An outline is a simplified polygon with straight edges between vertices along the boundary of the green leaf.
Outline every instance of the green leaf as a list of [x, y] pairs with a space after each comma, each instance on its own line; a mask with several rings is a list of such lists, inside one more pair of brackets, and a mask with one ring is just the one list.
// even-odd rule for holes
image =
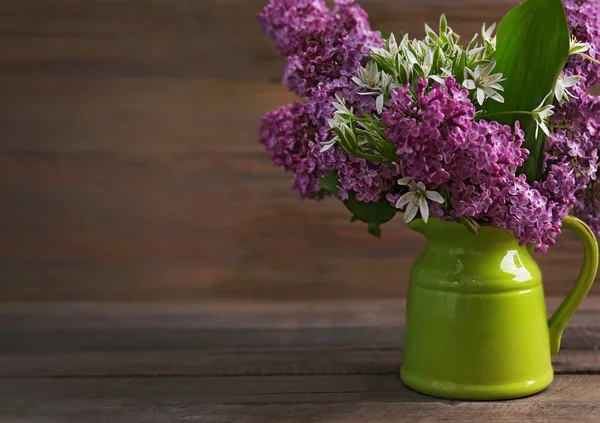
[[372, 202], [368, 203], [357, 200], [354, 192], [349, 192], [349, 198], [343, 202], [344, 204], [353, 215], [353, 220], [357, 220], [365, 223], [369, 225], [369, 233], [374, 234], [378, 232], [380, 237], [381, 231], [373, 229], [389, 221], [397, 214], [397, 209], [391, 206], [389, 202], [384, 198], [383, 198], [376, 202]]
[[439, 23], [440, 34], [444, 34], [446, 33], [448, 28], [446, 16], [443, 13], [440, 18], [440, 25]]
[[382, 24], [381, 26], [380, 24], [379, 31], [383, 39], [386, 40], [386, 47], [389, 47], [389, 43], [390, 33], [387, 31], [385, 29]]
[[324, 176], [319, 183], [320, 190], [318, 194], [330, 193], [337, 197], [337, 191], [338, 179], [336, 171], [328, 171]]
[[371, 54], [371, 59], [377, 64], [379, 69], [384, 71], [389, 74], [393, 76], [394, 72], [395, 63], [375, 54]]
[[464, 77], [465, 69], [467, 66], [467, 54], [464, 50], [462, 53], [455, 64], [453, 71], [454, 76], [455, 75], [457, 82], [461, 83], [464, 81]]
[[[357, 200], [355, 192], [349, 192], [349, 198], [343, 202], [346, 207], [352, 214], [351, 222], [360, 221], [368, 225], [368, 232], [374, 236], [381, 237], [381, 225], [391, 220], [397, 214], [397, 209], [391, 206], [389, 202], [384, 197], [376, 202], [367, 203]], [[338, 177], [336, 171], [328, 171], [319, 183], [320, 189], [319, 194], [330, 193], [337, 197], [338, 187]]]
[[430, 28], [427, 24], [425, 24], [425, 28], [427, 36], [429, 36], [434, 43], [440, 46], [444, 44], [442, 40], [439, 37], [433, 30], [434, 29]]
[[538, 180], [541, 175], [544, 148], [546, 140], [545, 136], [535, 137], [535, 125], [532, 125], [532, 118], [524, 115], [513, 115], [493, 116], [494, 114], [510, 111], [530, 111], [535, 109], [555, 86], [568, 58], [570, 43], [570, 35], [562, 0], [528, 0], [510, 11], [499, 25], [497, 34], [496, 73], [502, 73], [507, 80], [503, 82], [505, 103], [488, 101], [487, 115], [503, 124], [512, 125], [518, 120], [526, 134], [525, 148], [529, 149], [530, 156], [520, 172], [526, 174], [529, 181]]
[[480, 226], [477, 222], [477, 221], [470, 217], [465, 216], [461, 216], [460, 219], [461, 222], [467, 230], [471, 233], [478, 236], [478, 232], [480, 228]]
[[432, 62], [432, 69], [430, 73], [435, 74], [439, 71], [440, 65], [439, 65], [441, 60], [440, 59], [441, 53], [442, 55], [441, 49], [438, 45], [435, 49]]
[[475, 46], [477, 42], [479, 35], [480, 34], [475, 34], [468, 46], [466, 50], [469, 51], [476, 47]]
[[368, 233], [378, 238], [381, 238], [382, 235], [381, 226], [380, 224], [374, 224], [372, 223], [368, 225]]

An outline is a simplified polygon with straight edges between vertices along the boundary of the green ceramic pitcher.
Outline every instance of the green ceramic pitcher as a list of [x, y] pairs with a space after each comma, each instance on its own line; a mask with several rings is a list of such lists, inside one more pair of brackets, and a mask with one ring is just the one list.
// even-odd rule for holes
[[598, 245], [592, 232], [584, 223], [569, 215], [563, 222], [563, 227], [574, 232], [583, 241], [584, 251], [583, 267], [573, 288], [555, 314], [547, 321], [541, 271], [526, 247], [520, 247], [515, 237], [490, 226], [481, 227], [478, 235], [471, 234], [461, 224], [430, 219], [426, 225], [420, 218], [409, 225], [412, 229], [425, 235], [427, 241], [425, 250], [412, 267], [408, 296], [403, 361], [400, 376], [406, 385], [425, 394], [447, 398], [473, 400], [491, 400], [523, 397], [544, 390], [554, 380], [550, 356], [558, 353], [563, 331], [568, 321], [588, 292], [595, 278], [598, 265]]

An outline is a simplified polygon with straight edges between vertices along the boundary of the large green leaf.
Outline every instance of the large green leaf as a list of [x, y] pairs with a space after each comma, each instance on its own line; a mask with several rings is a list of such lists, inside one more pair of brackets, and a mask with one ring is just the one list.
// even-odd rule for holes
[[[355, 192], [349, 192], [349, 198], [343, 202], [346, 207], [352, 214], [352, 221], [360, 221], [368, 224], [368, 232], [374, 236], [381, 237], [381, 225], [391, 220], [397, 214], [397, 209], [391, 206], [389, 202], [384, 198], [376, 202], [367, 203], [357, 200]], [[322, 191], [330, 193], [337, 197], [337, 187], [338, 183], [337, 172], [329, 171], [320, 182], [320, 187]]]
[[328, 171], [324, 176], [319, 183], [320, 190], [318, 194], [329, 193], [337, 197], [337, 193], [338, 177], [336, 171]]
[[372, 202], [368, 203], [357, 200], [354, 192], [349, 192], [349, 198], [343, 202], [344, 204], [352, 214], [352, 221], [362, 221], [368, 225], [368, 232], [374, 236], [381, 237], [381, 225], [391, 220], [397, 214], [397, 209], [391, 206], [387, 199], [383, 198], [376, 202]]
[[[497, 65], [494, 72], [502, 73], [507, 80], [503, 82], [505, 103], [490, 101], [487, 108], [488, 115], [510, 111], [533, 111], [554, 88], [569, 56], [570, 35], [564, 8], [561, 0], [528, 0], [511, 10], [500, 23], [497, 35]], [[536, 126], [532, 118], [525, 115], [510, 115], [500, 116], [496, 115], [490, 118], [505, 124], [513, 125], [518, 119], [526, 135], [525, 147], [530, 151], [530, 155], [520, 172], [526, 174], [529, 181], [540, 180], [546, 137], [542, 132], [536, 137]]]

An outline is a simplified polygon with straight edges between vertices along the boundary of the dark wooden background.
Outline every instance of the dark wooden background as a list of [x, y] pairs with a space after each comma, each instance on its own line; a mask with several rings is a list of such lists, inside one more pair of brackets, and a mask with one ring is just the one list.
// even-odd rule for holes
[[[383, 241], [371, 238], [360, 224], [350, 224], [342, 206], [335, 202], [302, 202], [289, 190], [290, 178], [271, 166], [268, 157], [256, 140], [256, 129], [262, 113], [295, 99], [279, 85], [283, 64], [269, 40], [261, 34], [254, 16], [267, 2], [255, 0], [3, 0], [0, 9], [0, 300], [74, 300], [349, 299], [402, 297], [405, 292], [409, 266], [424, 242], [398, 222], [385, 226]], [[374, 26], [421, 36], [424, 20], [434, 25], [443, 10], [453, 27], [469, 38], [484, 22], [495, 22], [518, 1], [362, 0]], [[566, 235], [548, 256], [540, 257], [548, 294], [564, 294], [569, 290], [580, 263], [581, 250], [576, 240]]]

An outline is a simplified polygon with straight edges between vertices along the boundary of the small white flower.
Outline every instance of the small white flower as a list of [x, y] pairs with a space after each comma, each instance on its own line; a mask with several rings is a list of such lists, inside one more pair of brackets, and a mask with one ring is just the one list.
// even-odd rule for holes
[[390, 38], [388, 41], [387, 49], [388, 57], [390, 58], [394, 58], [400, 51], [400, 47], [396, 41], [396, 36], [395, 38], [394, 34], [390, 34]]
[[333, 147], [337, 142], [338, 141], [338, 137], [337, 136], [332, 139], [321, 143], [321, 147], [320, 152], [322, 153], [327, 151]]
[[496, 23], [493, 24], [493, 25], [486, 29], [486, 25], [484, 23], [482, 30], [482, 34], [481, 34], [485, 44], [488, 44], [494, 47], [496, 46], [496, 36], [492, 34], [496, 28]]
[[432, 69], [433, 65], [433, 52], [431, 49], [427, 49], [424, 59], [421, 66], [424, 73], [425, 78], [429, 77], [429, 75]]
[[346, 125], [350, 123], [350, 120], [346, 118], [343, 114], [340, 114], [334, 113], [333, 117], [327, 119], [328, 125], [330, 129], [340, 128], [341, 126]]
[[549, 119], [554, 113], [554, 105], [550, 104], [549, 105], [545, 105], [548, 99], [552, 95], [551, 91], [544, 99], [537, 108], [532, 111], [532, 116], [535, 121], [537, 125], [536, 130], [536, 138], [538, 137], [540, 128], [548, 136], [550, 133], [547, 123]]
[[587, 60], [591, 61], [597, 64], [600, 64], [600, 62], [587, 54], [586, 54], [591, 47], [589, 43], [584, 43], [577, 40], [575, 36], [572, 36], [571, 38], [569, 55], [579, 55], [583, 57]]
[[480, 46], [478, 47], [476, 47], [468, 51], [467, 50], [467, 55], [469, 58], [473, 58], [473, 57], [478, 55], [484, 51], [485, 49], [484, 47]]
[[440, 83], [441, 85], [445, 86], [446, 82], [446, 78], [452, 76], [452, 71], [447, 68], [442, 67], [441, 69], [440, 67], [441, 75], [430, 75], [430, 78], [436, 82]]
[[581, 77], [579, 76], [575, 76], [565, 77], [561, 76], [558, 80], [555, 89], [555, 95], [556, 99], [560, 102], [569, 100], [569, 96], [573, 95], [566, 89], [576, 85], [580, 81]]
[[394, 59], [400, 50], [400, 46], [397, 42], [395, 38], [394, 34], [391, 34], [386, 46], [383, 48], [371, 48], [372, 52], [377, 55], [387, 59]]
[[389, 39], [388, 46], [388, 51], [390, 55], [390, 56], [395, 57], [398, 52], [400, 51], [400, 47], [396, 41], [394, 34], [391, 34]]
[[[404, 57], [404, 61], [410, 65], [410, 66], [414, 66], [414, 65], [419, 63], [414, 53], [409, 49], [408, 44], [402, 46], [402, 52]], [[414, 47], [414, 42], [412, 47], [416, 49], [414, 50], [418, 50]]]
[[570, 55], [574, 55], [578, 54], [585, 53], [590, 49], [590, 44], [582, 42], [579, 42], [575, 36], [571, 37], [570, 45], [570, 49], [569, 53]]
[[390, 91], [401, 87], [401, 85], [397, 83], [393, 77], [382, 71], [381, 76], [381, 87], [383, 88], [384, 92], [389, 93]]
[[[337, 129], [341, 130], [343, 134], [354, 133], [350, 128], [355, 117], [353, 110], [353, 108], [348, 108], [343, 98], [336, 94], [337, 101], [332, 102], [333, 107], [337, 110], [334, 113], [332, 118], [327, 119], [328, 124], [331, 129]], [[324, 152], [332, 148], [339, 141], [339, 137], [337, 136], [332, 139], [321, 143], [321, 147], [320, 152]]]
[[426, 224], [429, 217], [429, 208], [427, 200], [433, 201], [437, 203], [443, 204], [445, 200], [443, 198], [438, 192], [427, 190], [424, 183], [422, 182], [415, 183], [411, 178], [403, 178], [398, 181], [398, 185], [409, 186], [409, 192], [403, 195], [396, 203], [396, 208], [400, 209], [406, 206], [404, 221], [407, 223], [411, 222], [419, 211], [421, 216], [421, 217]]
[[371, 61], [367, 63], [366, 67], [360, 67], [358, 70], [358, 75], [352, 77], [352, 81], [361, 87], [369, 90], [373, 90], [377, 89], [380, 85], [381, 78], [381, 74], [376, 63]]
[[504, 81], [503, 75], [499, 73], [495, 74], [491, 74], [497, 63], [494, 60], [484, 67], [477, 66], [475, 70], [468, 68], [465, 69], [465, 80], [462, 85], [469, 90], [476, 90], [477, 100], [481, 106], [487, 98], [491, 98], [496, 101], [503, 103], [505, 99], [497, 91], [504, 91], [503, 87], [498, 83]]
[[376, 102], [376, 109], [379, 114], [383, 113], [383, 108], [385, 104], [385, 95], [389, 93], [392, 90], [400, 87], [400, 85], [396, 83], [393, 77], [385, 72], [379, 71], [376, 62], [370, 62], [363, 68], [359, 68], [357, 76], [352, 77], [353, 82], [359, 86], [368, 90], [367, 92], [359, 92], [356, 94], [364, 96], [377, 95]]
[[384, 95], [383, 93], [379, 95], [376, 100], [376, 109], [378, 114], [381, 115], [383, 111], [384, 101]]
[[430, 75], [430, 78], [434, 81], [438, 83], [443, 86], [445, 86], [445, 80], [443, 77], [436, 75]]

